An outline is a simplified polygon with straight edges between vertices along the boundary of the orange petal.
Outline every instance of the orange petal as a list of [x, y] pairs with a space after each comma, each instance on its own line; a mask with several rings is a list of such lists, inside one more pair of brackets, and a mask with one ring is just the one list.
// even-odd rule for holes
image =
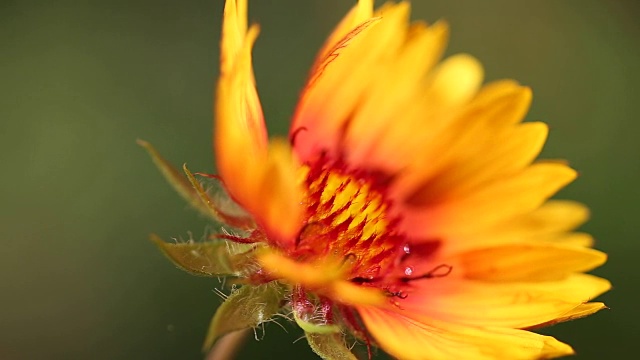
[[604, 304], [598, 305], [584, 304], [611, 288], [607, 280], [584, 274], [573, 274], [560, 280], [539, 282], [516, 282], [506, 283], [447, 278], [436, 278], [414, 283], [415, 289], [400, 305], [402, 309], [413, 314], [412, 318], [435, 318], [467, 325], [480, 326], [492, 326], [514, 328], [524, 328], [567, 320], [577, 316], [585, 316], [604, 308]]
[[527, 331], [493, 327], [479, 327], [465, 326], [433, 320], [427, 321], [416, 321], [398, 313], [360, 305], [357, 309], [364, 324], [381, 348], [394, 357], [404, 359], [473, 359], [482, 360], [505, 359], [535, 359], [550, 358], [573, 354], [571, 347], [558, 341], [552, 337], [539, 335]]

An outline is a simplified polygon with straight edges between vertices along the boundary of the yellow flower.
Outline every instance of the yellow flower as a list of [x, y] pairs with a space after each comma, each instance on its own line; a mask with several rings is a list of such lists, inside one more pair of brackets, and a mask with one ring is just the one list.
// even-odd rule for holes
[[[374, 12], [372, 0], [361, 0], [343, 19], [320, 50], [293, 117], [288, 141], [268, 139], [254, 80], [251, 51], [259, 32], [258, 25], [247, 27], [247, 0], [226, 0], [221, 47], [221, 71], [215, 105], [215, 152], [222, 188], [243, 210], [230, 213], [206, 192], [187, 170], [188, 177], [206, 206], [204, 211], [238, 230], [218, 236], [243, 245], [222, 257], [226, 268], [199, 268], [203, 274], [226, 273], [245, 279], [242, 289], [263, 286], [261, 292], [242, 294], [224, 304], [211, 326], [216, 336], [230, 329], [219, 324], [243, 300], [270, 296], [280, 304], [245, 324], [259, 324], [285, 306], [304, 330], [313, 349], [323, 358], [351, 358], [342, 336], [345, 332], [400, 359], [538, 359], [573, 354], [571, 346], [527, 330], [588, 315], [606, 307], [591, 300], [611, 287], [607, 280], [583, 273], [604, 263], [607, 255], [591, 248], [591, 236], [571, 231], [586, 220], [588, 210], [580, 203], [547, 199], [574, 179], [577, 173], [559, 161], [535, 161], [547, 137], [547, 125], [539, 122], [521, 123], [531, 102], [531, 90], [507, 79], [482, 86], [483, 72], [479, 61], [466, 54], [454, 55], [439, 63], [448, 36], [447, 24], [409, 23], [409, 3], [389, 3]], [[165, 250], [182, 266], [196, 268], [177, 258], [166, 245]]]

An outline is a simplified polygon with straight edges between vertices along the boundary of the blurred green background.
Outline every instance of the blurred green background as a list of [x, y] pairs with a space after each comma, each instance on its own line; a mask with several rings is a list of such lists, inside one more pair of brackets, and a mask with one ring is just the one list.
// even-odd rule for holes
[[[198, 239], [207, 226], [165, 183], [135, 140], [138, 136], [151, 142], [176, 164], [187, 162], [193, 171], [214, 172], [211, 149], [212, 89], [217, 73], [222, 0], [162, 1], [2, 1], [0, 5], [0, 94], [1, 225], [3, 242], [0, 252], [0, 359], [197, 359], [208, 322], [220, 300], [212, 290], [220, 285], [216, 280], [192, 277], [174, 268], [146, 238], [151, 231], [164, 237], [185, 236], [190, 229]], [[475, 1], [413, 0], [413, 19], [447, 19], [453, 28], [449, 53], [470, 52], [485, 64], [488, 79], [512, 77], [534, 88], [534, 103], [528, 119], [548, 121], [552, 132], [543, 156], [567, 158], [583, 175], [560, 196], [586, 202], [593, 210], [592, 220], [583, 228], [597, 237], [597, 247], [610, 254], [609, 263], [595, 272], [612, 280], [615, 289], [601, 298], [612, 308], [592, 317], [544, 330], [575, 346], [581, 360], [635, 354], [639, 330], [638, 235], [637, 228], [640, 172], [639, 129], [640, 1], [581, 0], [518, 2], [507, 0]], [[321, 42], [352, 4], [352, 0], [256, 1], [250, 3], [250, 19], [263, 25], [254, 58], [258, 86], [271, 134], [283, 134], [309, 66]], [[271, 324], [261, 342], [250, 341], [242, 353], [243, 358], [270, 359], [283, 355], [314, 358], [304, 340], [293, 343], [302, 334], [292, 326], [286, 326], [288, 333]]]

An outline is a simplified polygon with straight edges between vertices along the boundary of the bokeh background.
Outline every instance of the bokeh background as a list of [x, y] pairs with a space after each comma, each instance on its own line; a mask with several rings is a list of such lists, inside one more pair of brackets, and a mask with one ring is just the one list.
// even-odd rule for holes
[[[212, 89], [217, 73], [222, 0], [34, 1], [0, 1], [0, 162], [2, 170], [0, 181], [0, 359], [197, 359], [208, 322], [220, 300], [212, 290], [220, 286], [216, 280], [192, 277], [174, 268], [146, 238], [151, 231], [164, 236], [199, 237], [208, 225], [168, 187], [134, 139], [150, 140], [175, 164], [187, 162], [193, 171], [214, 172], [211, 144]], [[583, 227], [598, 239], [597, 246], [611, 255], [608, 264], [594, 272], [612, 280], [615, 289], [601, 298], [612, 308], [589, 318], [544, 330], [574, 345], [581, 359], [626, 358], [637, 351], [639, 327], [638, 205], [640, 201], [639, 89], [640, 79], [640, 1], [581, 0], [516, 2], [508, 0], [413, 0], [413, 17], [431, 22], [444, 17], [453, 27], [449, 53], [469, 52], [485, 63], [487, 79], [514, 78], [534, 88], [534, 103], [528, 118], [549, 122], [552, 131], [543, 157], [566, 157], [582, 176], [559, 196], [583, 201], [592, 208], [592, 220]], [[271, 134], [283, 134], [309, 66], [323, 39], [352, 4], [352, 0], [272, 1], [255, 0], [250, 3], [250, 19], [263, 25], [254, 53], [257, 82]], [[269, 326], [263, 341], [250, 341], [240, 354], [244, 359], [315, 358], [293, 326]]]

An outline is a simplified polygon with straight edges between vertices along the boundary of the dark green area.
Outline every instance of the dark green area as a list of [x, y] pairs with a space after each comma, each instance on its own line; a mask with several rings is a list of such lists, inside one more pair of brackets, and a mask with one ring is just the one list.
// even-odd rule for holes
[[[3, 242], [0, 261], [0, 359], [198, 359], [208, 323], [221, 299], [212, 290], [220, 285], [215, 279], [193, 277], [175, 268], [147, 238], [152, 231], [163, 237], [200, 237], [208, 225], [167, 186], [135, 139], [147, 139], [178, 166], [186, 161], [192, 171], [212, 172], [211, 135], [212, 89], [216, 76], [222, 0], [174, 1], [4, 1], [0, 3], [0, 162], [2, 169], [0, 192], [0, 226]], [[610, 254], [609, 263], [595, 272], [612, 280], [615, 289], [601, 298], [612, 308], [587, 319], [556, 326], [547, 331], [576, 347], [581, 359], [626, 358], [636, 351], [639, 327], [637, 257], [640, 247], [637, 228], [640, 174], [639, 107], [640, 59], [640, 7], [636, 1], [580, 0], [520, 2], [505, 0], [463, 1], [414, 0], [413, 18], [431, 21], [445, 17], [452, 26], [450, 53], [469, 52], [484, 62], [488, 79], [512, 77], [534, 88], [534, 104], [528, 119], [548, 121], [552, 132], [543, 156], [568, 159], [583, 175], [560, 196], [586, 202], [593, 210], [593, 219], [583, 228], [597, 237], [597, 247]], [[254, 54], [257, 83], [272, 134], [283, 134], [316, 49], [353, 1], [260, 1], [251, 2], [250, 18], [263, 26]], [[303, 332], [285, 324], [288, 333], [271, 323], [262, 342], [250, 342], [242, 354], [245, 359], [314, 358], [305, 340], [293, 343]]]

